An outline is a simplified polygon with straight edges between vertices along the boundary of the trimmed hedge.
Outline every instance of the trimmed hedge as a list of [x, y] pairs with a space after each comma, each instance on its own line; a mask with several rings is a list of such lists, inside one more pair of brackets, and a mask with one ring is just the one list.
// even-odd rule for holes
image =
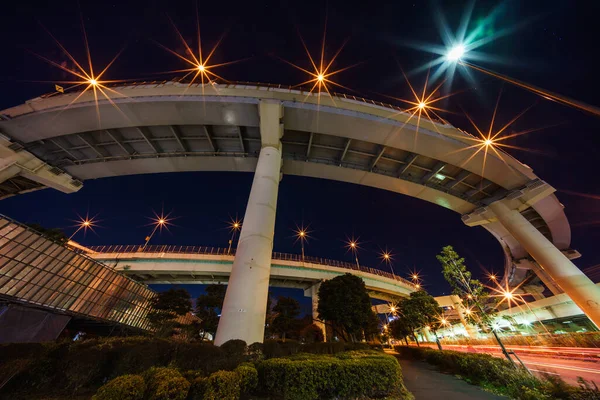
[[240, 384], [241, 378], [236, 372], [226, 371], [219, 371], [214, 373], [208, 378], [206, 390], [204, 394], [203, 400], [239, 400], [241, 391]]
[[395, 357], [373, 352], [353, 352], [343, 353], [338, 356], [299, 354], [290, 358], [265, 360], [257, 363], [259, 386], [259, 392], [271, 395], [279, 396], [287, 400], [297, 400], [327, 398], [343, 398], [380, 397], [394, 395], [398, 398], [408, 398], [412, 396], [404, 389], [400, 367]]
[[146, 384], [145, 398], [152, 400], [184, 400], [188, 395], [190, 384], [181, 374], [178, 370], [172, 368], [158, 367], [151, 367], [148, 371], [144, 372], [143, 377]]
[[92, 398], [92, 400], [141, 400], [143, 399], [146, 386], [143, 377], [136, 375], [123, 375], [110, 381], [98, 389], [97, 393]]
[[249, 393], [255, 390], [258, 385], [258, 373], [256, 368], [253, 364], [249, 363], [244, 363], [235, 368], [234, 372], [238, 374], [240, 381], [241, 393]]
[[473, 353], [465, 353], [454, 351], [441, 351], [428, 348], [397, 346], [395, 348], [402, 358], [423, 360], [438, 367], [441, 371], [459, 375], [467, 381], [498, 393], [507, 395], [515, 399], [526, 400], [558, 399], [573, 400], [583, 400], [600, 399], [600, 390], [581, 379], [579, 388], [568, 385], [556, 378], [541, 379], [531, 375], [524, 369], [520, 367], [515, 369], [510, 362], [505, 359], [492, 356], [487, 354]]

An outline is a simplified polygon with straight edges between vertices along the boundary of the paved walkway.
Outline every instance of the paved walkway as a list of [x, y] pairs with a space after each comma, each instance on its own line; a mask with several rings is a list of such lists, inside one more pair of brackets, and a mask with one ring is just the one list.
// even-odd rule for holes
[[405, 385], [410, 392], [412, 392], [416, 400], [442, 399], [445, 400], [506, 400], [506, 397], [500, 396], [484, 391], [478, 387], [461, 380], [451, 375], [440, 373], [433, 366], [421, 361], [416, 361], [399, 359], [402, 369]]

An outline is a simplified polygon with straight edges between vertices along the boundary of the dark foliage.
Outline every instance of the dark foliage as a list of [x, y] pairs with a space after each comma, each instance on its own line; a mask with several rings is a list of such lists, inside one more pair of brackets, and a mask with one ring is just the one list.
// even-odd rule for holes
[[363, 335], [365, 330], [368, 330], [373, 321], [372, 316], [371, 302], [364, 283], [363, 279], [348, 273], [323, 282], [320, 287], [318, 295], [319, 299], [318, 314], [319, 312], [319, 319], [327, 321], [342, 338], [347, 341], [359, 341]]

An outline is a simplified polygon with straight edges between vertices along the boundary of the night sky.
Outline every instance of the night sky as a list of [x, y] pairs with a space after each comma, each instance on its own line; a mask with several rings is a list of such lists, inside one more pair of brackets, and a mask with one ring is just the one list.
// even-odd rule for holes
[[[358, 2], [268, 1], [201, 2], [199, 10], [203, 47], [208, 50], [225, 34], [211, 62], [244, 60], [216, 71], [228, 80], [294, 84], [307, 80], [304, 74], [281, 61], [279, 57], [308, 68], [310, 64], [298, 35], [299, 31], [313, 54], [318, 55], [327, 15], [326, 55], [331, 57], [346, 39], [350, 39], [335, 63], [335, 68], [361, 63], [334, 78], [354, 91], [349, 93], [393, 103], [386, 95], [412, 99], [399, 67], [408, 72], [411, 82], [421, 89], [427, 72], [414, 72], [435, 57], [431, 54], [414, 48], [414, 43], [442, 44], [437, 18], [443, 15], [450, 31], [455, 32], [469, 2]], [[444, 245], [452, 244], [478, 276], [482, 267], [501, 273], [504, 259], [498, 242], [482, 228], [464, 227], [458, 214], [423, 201], [378, 189], [316, 179], [285, 176], [280, 187], [274, 251], [300, 253], [299, 244], [294, 245], [293, 228], [304, 221], [312, 230], [307, 255], [352, 261], [343, 244], [350, 235], [360, 236], [361, 248], [359, 255], [362, 264], [387, 269], [378, 259], [379, 248], [390, 248], [395, 255], [394, 271], [405, 276], [413, 269], [421, 272], [426, 289], [436, 296], [450, 292], [435, 256]], [[0, 67], [0, 110], [53, 90], [55, 81], [69, 79], [65, 73], [33, 56], [34, 52], [58, 62], [68, 61], [42, 27], [48, 29], [81, 62], [86, 61], [79, 13], [84, 21], [95, 66], [102, 69], [121, 49], [125, 50], [106, 74], [106, 79], [166, 80], [179, 75], [159, 73], [188, 67], [158, 46], [155, 41], [183, 53], [183, 48], [169, 22], [169, 15], [185, 37], [196, 46], [195, 7], [194, 1], [144, 1], [102, 2], [76, 1], [12, 2], [3, 5], [1, 31], [4, 39]], [[20, 221], [64, 228], [70, 235], [77, 215], [97, 215], [101, 222], [96, 232], [74, 238], [83, 244], [140, 244], [151, 229], [149, 217], [162, 208], [176, 218], [170, 230], [154, 237], [152, 243], [226, 247], [229, 234], [226, 225], [230, 217], [243, 216], [253, 175], [244, 173], [181, 173], [133, 176], [86, 181], [83, 190], [71, 195], [45, 190], [0, 201], [0, 212]], [[557, 104], [473, 71], [472, 81], [457, 73], [451, 90], [462, 90], [443, 106], [453, 112], [442, 115], [457, 127], [476, 133], [464, 115], [465, 111], [486, 130], [499, 92], [503, 90], [496, 123], [501, 126], [530, 105], [536, 104], [507, 131], [546, 128], [511, 140], [509, 144], [528, 149], [507, 151], [532, 168], [536, 174], [556, 188], [572, 226], [572, 246], [584, 255], [576, 263], [582, 270], [600, 264], [597, 248], [600, 231], [600, 200], [572, 193], [600, 196], [597, 156], [600, 152], [599, 118]], [[594, 1], [476, 1], [469, 31], [490, 14], [494, 15], [484, 29], [486, 35], [508, 32], [477, 50], [488, 56], [476, 63], [513, 77], [598, 106], [597, 51], [599, 5]], [[300, 291], [274, 290], [274, 294], [302, 295]], [[197, 286], [191, 288], [195, 297], [202, 289]]]

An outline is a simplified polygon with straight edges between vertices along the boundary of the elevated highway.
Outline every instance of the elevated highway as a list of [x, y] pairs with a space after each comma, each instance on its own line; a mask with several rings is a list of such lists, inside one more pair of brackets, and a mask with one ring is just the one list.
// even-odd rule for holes
[[[131, 174], [189, 171], [228, 171], [255, 172], [231, 280], [221, 324], [226, 332], [245, 331], [246, 325], [260, 318], [264, 311], [240, 307], [256, 295], [249, 287], [261, 287], [259, 297], [265, 297], [268, 283], [279, 180], [282, 175], [289, 174], [336, 180], [375, 187], [422, 199], [460, 213], [464, 223], [470, 226], [481, 225], [497, 238], [505, 253], [505, 276], [512, 285], [539, 278], [556, 294], [565, 291], [598, 326], [600, 322], [600, 292], [570, 260], [580, 255], [570, 248], [571, 232], [562, 206], [554, 194], [555, 189], [535, 175], [531, 169], [501, 150], [477, 152], [477, 138], [443, 121], [430, 121], [393, 106], [347, 95], [317, 95], [281, 86], [248, 84], [205, 85], [176, 82], [151, 82], [114, 87], [110, 100], [95, 100], [93, 93], [71, 93], [41, 97], [0, 112], [0, 130], [4, 137], [2, 150], [10, 161], [2, 165], [2, 194], [6, 196], [50, 186], [69, 193], [77, 189], [84, 180]], [[50, 166], [56, 179], [42, 179], [29, 172], [18, 159], [22, 156], [29, 160], [33, 156]], [[246, 341], [253, 342], [263, 337], [257, 325]], [[218, 335], [217, 343], [234, 336]]]
[[[235, 256], [235, 248], [228, 254], [227, 248], [220, 248], [189, 246], [148, 246], [142, 250], [140, 246], [116, 246], [90, 246], [88, 256], [112, 267], [116, 270], [145, 283], [200, 284], [227, 283]], [[296, 288], [305, 290], [305, 295], [312, 296], [312, 288], [321, 282], [349, 272], [362, 278], [372, 298], [384, 300], [395, 301], [417, 290], [414, 284], [389, 272], [345, 262], [306, 256], [303, 261], [300, 255], [274, 252], [272, 258], [269, 286]]]

